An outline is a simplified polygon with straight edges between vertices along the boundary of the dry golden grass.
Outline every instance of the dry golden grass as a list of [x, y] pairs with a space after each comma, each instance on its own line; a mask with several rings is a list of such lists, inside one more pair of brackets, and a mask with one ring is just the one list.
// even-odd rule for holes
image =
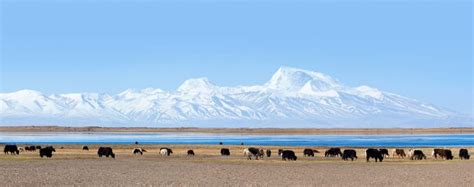
[[[99, 159], [97, 155], [97, 149], [101, 146], [107, 146], [112, 147], [117, 158], [122, 158], [131, 159], [136, 158], [145, 159], [190, 160], [188, 161], [209, 162], [243, 163], [247, 160], [243, 155], [243, 149], [250, 147], [248, 146], [212, 145], [99, 145], [88, 145], [89, 151], [82, 150], [82, 145], [54, 145], [56, 151], [53, 156], [52, 160], [61, 159]], [[286, 149], [295, 151], [298, 158], [297, 162], [306, 163], [322, 163], [337, 162], [360, 163], [365, 163], [365, 152], [366, 148], [341, 148], [344, 149], [352, 149], [356, 150], [358, 158], [356, 161], [342, 161], [339, 157], [329, 158], [324, 158], [324, 152], [329, 147], [318, 147], [264, 146], [254, 146], [265, 150], [269, 149], [272, 150], [272, 157], [259, 160], [258, 163], [284, 163], [277, 154], [278, 149]], [[385, 163], [390, 164], [403, 163], [413, 163], [417, 164], [424, 163], [449, 163], [461, 161], [458, 156], [459, 148], [452, 148], [455, 159], [451, 161], [447, 161], [439, 159], [436, 160], [430, 156], [433, 148], [415, 148], [422, 150], [428, 158], [427, 160], [417, 161], [411, 160], [407, 158], [403, 159], [391, 155], [383, 161]], [[39, 157], [39, 152], [27, 152], [25, 151], [16, 156], [0, 154], [0, 160], [31, 160], [48, 159]], [[302, 155], [305, 148], [317, 149], [321, 153], [316, 153], [315, 157], [306, 157]], [[159, 150], [162, 147], [172, 148], [173, 154], [168, 157], [160, 155]], [[231, 152], [231, 156], [227, 157], [220, 156], [220, 148], [229, 148]], [[142, 148], [148, 151], [141, 155], [134, 155], [131, 151], [135, 148]], [[193, 157], [187, 156], [187, 150], [192, 149], [197, 155]], [[470, 153], [474, 153], [474, 148], [468, 148]], [[408, 154], [408, 148], [405, 148], [405, 152]], [[19, 145], [18, 146], [23, 147], [26, 145]], [[389, 147], [390, 154], [391, 151]]]

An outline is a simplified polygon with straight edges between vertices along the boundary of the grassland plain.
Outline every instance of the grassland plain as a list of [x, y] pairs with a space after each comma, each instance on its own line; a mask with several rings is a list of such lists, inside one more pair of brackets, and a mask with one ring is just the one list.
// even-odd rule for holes
[[[304, 157], [302, 153], [305, 147], [254, 146], [264, 149], [271, 149], [273, 153], [272, 157], [259, 160], [247, 160], [243, 155], [242, 150], [249, 146], [207, 145], [100, 145], [111, 146], [117, 156], [116, 159], [97, 157], [97, 151], [98, 145], [89, 145], [90, 151], [82, 151], [82, 145], [54, 145], [56, 151], [53, 158], [40, 158], [38, 152], [23, 152], [16, 156], [0, 154], [0, 179], [3, 185], [20, 186], [60, 186], [67, 185], [90, 186], [106, 185], [121, 186], [252, 186], [343, 186], [347, 185], [356, 186], [442, 186], [450, 185], [463, 186], [472, 186], [474, 177], [474, 160], [460, 160], [457, 156], [459, 148], [452, 148], [455, 159], [451, 161], [435, 160], [429, 156], [433, 148], [419, 148], [428, 155], [428, 160], [418, 161], [389, 157], [381, 163], [365, 162], [365, 149], [355, 148], [358, 154], [359, 159], [353, 162], [349, 161], [343, 161], [339, 158], [324, 158], [323, 153], [319, 153], [314, 157]], [[287, 149], [294, 150], [298, 157], [297, 161], [283, 161], [276, 155], [277, 149]], [[168, 157], [159, 155], [160, 147], [172, 148], [174, 153]], [[231, 149], [231, 157], [221, 157], [219, 150], [224, 147]], [[137, 147], [143, 148], [148, 151], [142, 155], [132, 155], [132, 149]], [[192, 157], [185, 154], [188, 149], [193, 149], [197, 156]], [[328, 147], [309, 147], [324, 152]], [[474, 152], [474, 148], [469, 148], [470, 153]]]

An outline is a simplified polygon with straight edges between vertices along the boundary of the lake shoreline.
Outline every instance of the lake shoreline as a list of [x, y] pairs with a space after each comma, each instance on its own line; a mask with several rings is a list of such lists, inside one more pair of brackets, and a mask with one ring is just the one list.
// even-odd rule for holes
[[47, 126], [0, 126], [0, 132], [111, 132], [122, 133], [163, 133], [167, 132], [182, 133], [199, 133], [222, 134], [302, 134], [300, 135], [323, 134], [371, 134], [474, 134], [474, 128], [326, 128], [249, 128], [193, 128], [189, 127], [175, 128], [161, 128], [139, 127], [98, 127], [94, 126], [82, 127]]

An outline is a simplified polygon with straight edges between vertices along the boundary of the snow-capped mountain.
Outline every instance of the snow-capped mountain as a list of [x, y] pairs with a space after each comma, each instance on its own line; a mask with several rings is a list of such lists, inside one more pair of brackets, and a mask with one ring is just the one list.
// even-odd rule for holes
[[124, 126], [187, 127], [311, 127], [323, 128], [342, 127], [473, 127], [472, 118], [449, 110], [367, 86], [349, 87], [328, 76], [321, 73], [286, 67], [281, 67], [269, 81], [262, 85], [235, 87], [221, 87], [213, 84], [206, 78], [191, 79], [186, 81], [175, 91], [169, 92], [158, 89], [149, 88], [141, 90], [130, 89], [116, 95], [89, 93], [78, 93], [51, 95], [47, 96], [39, 92], [31, 90], [21, 90], [16, 92], [0, 94], [0, 125], [48, 125], [81, 126], [97, 125], [102, 126]]

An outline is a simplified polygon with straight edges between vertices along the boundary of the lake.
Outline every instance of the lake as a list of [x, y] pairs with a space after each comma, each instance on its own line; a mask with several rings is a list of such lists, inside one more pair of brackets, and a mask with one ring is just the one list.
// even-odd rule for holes
[[386, 135], [261, 135], [219, 134], [193, 133], [88, 133], [48, 133], [0, 132], [0, 143], [17, 144], [132, 144], [136, 141], [142, 144], [218, 144], [220, 141], [227, 145], [238, 145], [242, 142], [246, 145], [288, 146], [330, 146], [353, 147], [474, 147], [474, 134], [420, 134]]

